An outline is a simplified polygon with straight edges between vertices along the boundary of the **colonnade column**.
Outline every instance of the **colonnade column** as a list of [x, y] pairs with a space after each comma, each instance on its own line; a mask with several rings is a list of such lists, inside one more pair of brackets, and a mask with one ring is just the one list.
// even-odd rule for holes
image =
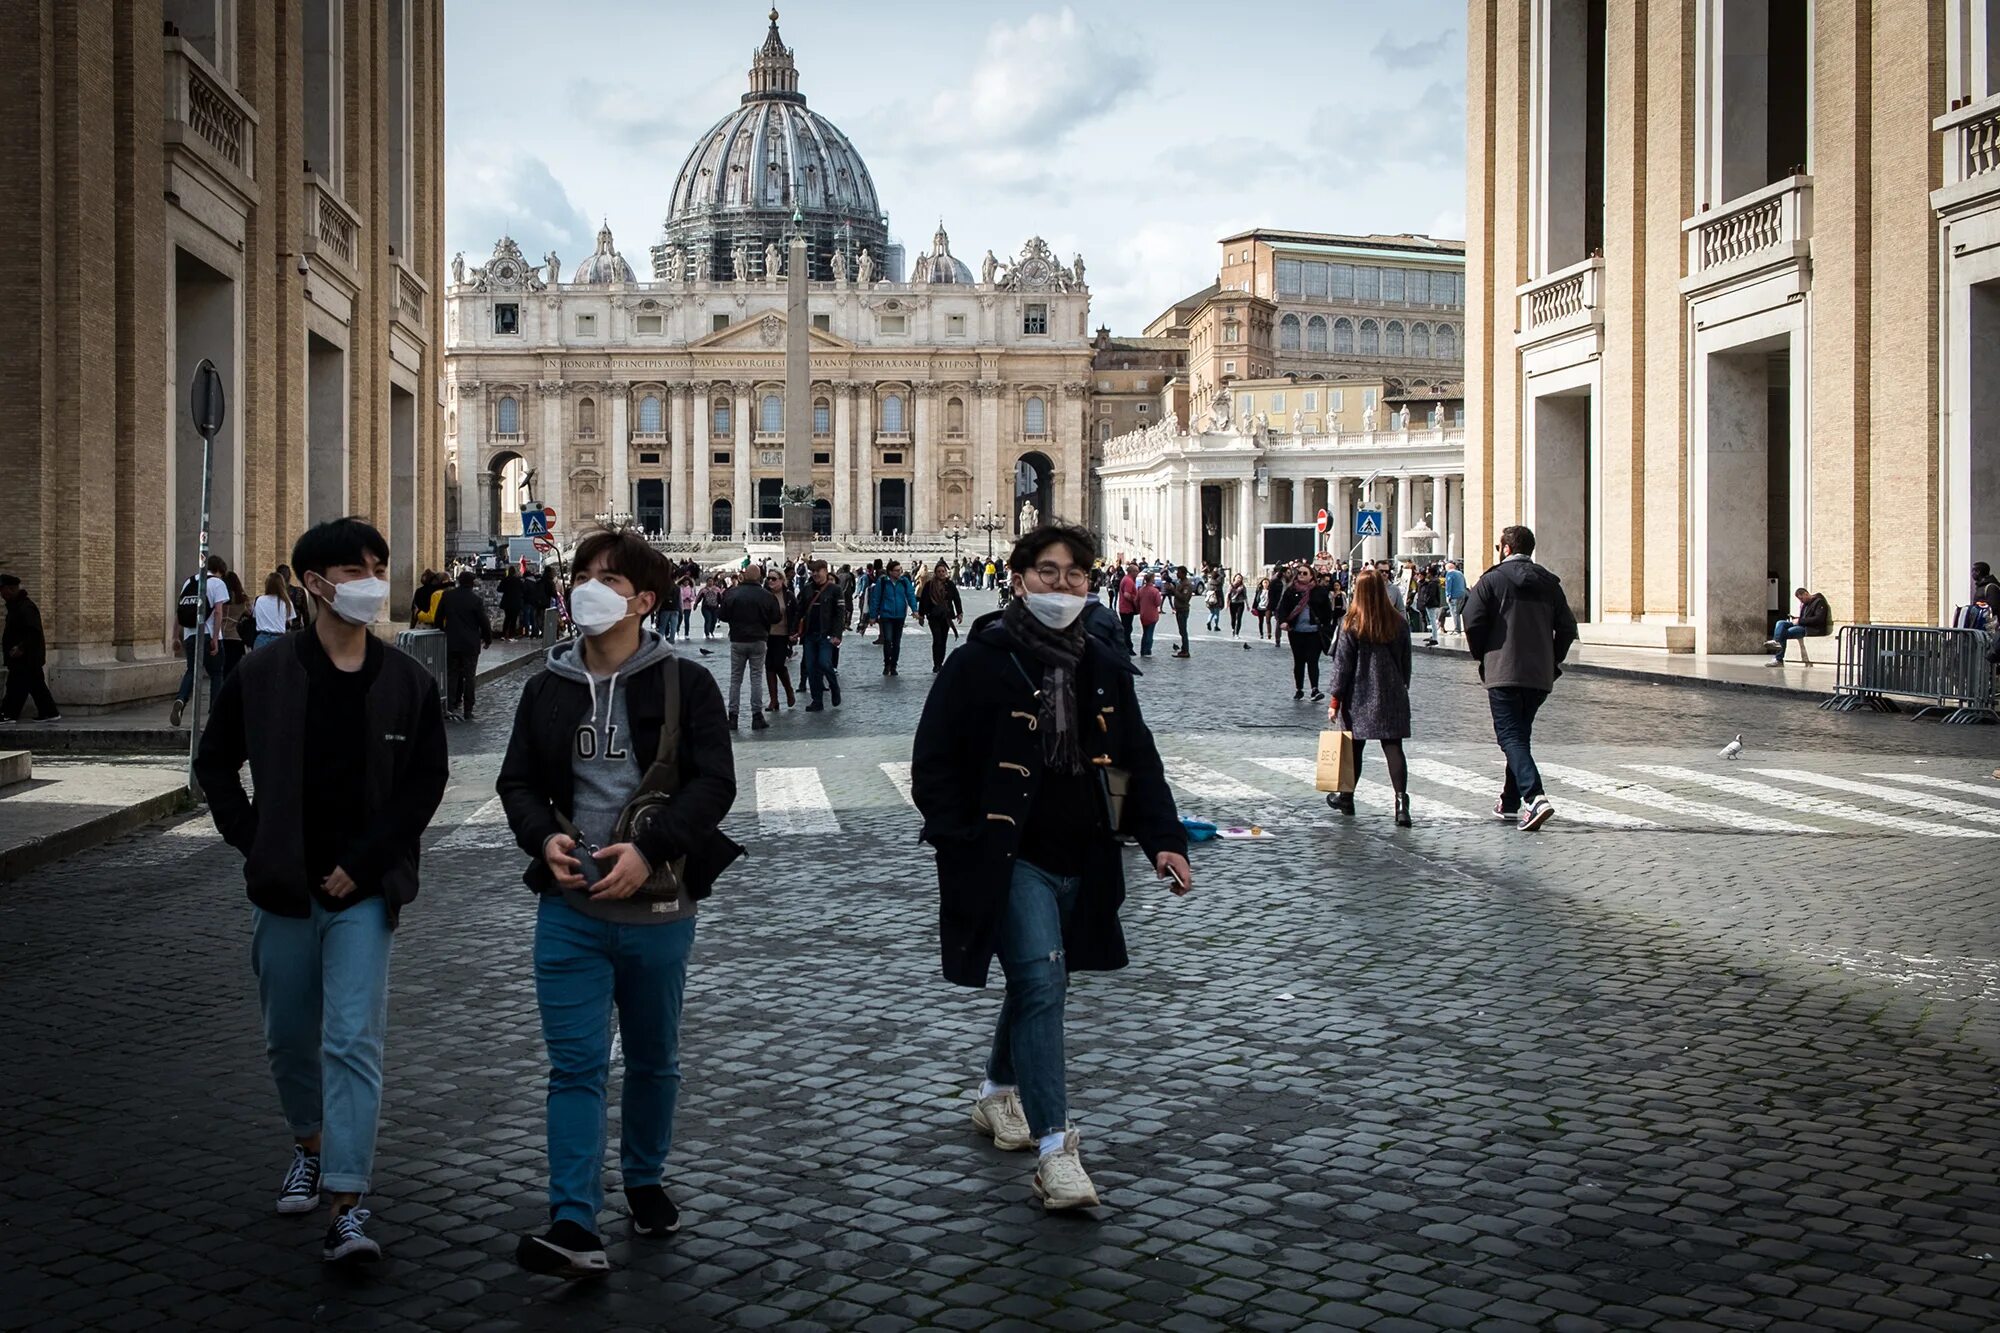
[[853, 503], [851, 417], [852, 381], [837, 381], [832, 385], [834, 445], [833, 531], [841, 536], [853, 533]]
[[689, 436], [692, 457], [691, 506], [691, 531], [706, 535], [712, 532], [711, 480], [710, 471], [712, 452], [710, 437], [712, 422], [709, 399], [709, 386], [705, 383], [697, 383], [688, 388], [688, 404], [691, 429]]
[[479, 487], [479, 479], [483, 472], [484, 437], [480, 410], [483, 405], [479, 390], [467, 392], [468, 385], [459, 386], [456, 447], [458, 463], [459, 532], [465, 534], [497, 535], [483, 533], [486, 518]]
[[1448, 524], [1447, 508], [1448, 492], [1448, 479], [1440, 475], [1433, 475], [1430, 479], [1429, 497], [1430, 525], [1437, 534], [1436, 551], [1441, 556], [1448, 550], [1446, 537]]
[[682, 535], [690, 533], [689, 520], [689, 440], [686, 416], [688, 393], [683, 387], [672, 387], [667, 392], [667, 411], [666, 426], [670, 435], [669, 527], [672, 533]]
[[755, 497], [750, 475], [751, 453], [751, 383], [737, 380], [731, 384], [733, 407], [731, 420], [733, 429], [732, 454], [733, 473], [732, 490], [732, 521], [736, 532], [747, 538], [752, 531], [751, 520], [756, 517]]
[[1415, 517], [1412, 513], [1414, 478], [1407, 473], [1396, 478], [1396, 508], [1395, 525], [1390, 534], [1394, 538], [1389, 548], [1393, 554], [1401, 549], [1402, 533], [1415, 525]]
[[1251, 477], [1236, 482], [1236, 524], [1238, 537], [1234, 570], [1247, 576], [1257, 567], [1254, 494], [1255, 480]]
[[873, 441], [874, 387], [869, 381], [855, 383], [854, 421], [856, 457], [856, 500], [859, 506], [855, 531], [871, 535], [878, 531], [873, 469], [875, 450]]
[[915, 386], [914, 391], [914, 454], [911, 504], [908, 511], [908, 531], [912, 534], [930, 533], [937, 526], [932, 512], [936, 487], [936, 473], [932, 439], [934, 390], [927, 386]]
[[1464, 476], [1460, 474], [1456, 488], [1448, 488], [1449, 521], [1451, 537], [1446, 549], [1449, 556], [1463, 560], [1467, 554], [1464, 548], [1465, 517], [1464, 513], [1465, 491]]
[[611, 387], [610, 446], [612, 455], [611, 498], [607, 506], [608, 510], [631, 512], [636, 516], [637, 509], [629, 473], [630, 453], [628, 427], [629, 385], [614, 383]]

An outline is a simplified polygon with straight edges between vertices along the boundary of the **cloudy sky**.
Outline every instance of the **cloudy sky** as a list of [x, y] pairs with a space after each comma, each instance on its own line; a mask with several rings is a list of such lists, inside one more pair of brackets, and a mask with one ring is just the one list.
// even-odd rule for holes
[[[942, 216], [956, 254], [973, 263], [989, 247], [1005, 259], [1038, 233], [1062, 256], [1085, 255], [1096, 322], [1131, 335], [1168, 303], [1214, 279], [1221, 235], [1250, 226], [1464, 235], [1464, 0], [1273, 0], [1233, 6], [1178, 0], [783, 0], [780, 24], [810, 106], [845, 131], [868, 163], [892, 231], [914, 261]], [[767, 24], [767, 0], [447, 0], [447, 247], [480, 263], [505, 232], [534, 260], [553, 248], [569, 268], [593, 246], [600, 216], [643, 279], [677, 171], [696, 137], [736, 106]]]

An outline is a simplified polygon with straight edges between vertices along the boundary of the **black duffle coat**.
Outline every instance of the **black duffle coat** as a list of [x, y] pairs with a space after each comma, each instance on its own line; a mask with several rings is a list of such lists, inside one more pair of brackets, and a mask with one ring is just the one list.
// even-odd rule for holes
[[[924, 818], [922, 837], [935, 848], [940, 890], [940, 937], [943, 976], [957, 984], [983, 988], [988, 978], [1022, 833], [1045, 769], [1036, 698], [1042, 666], [1018, 646], [996, 612], [977, 621], [962, 648], [948, 656], [928, 698], [915, 736], [911, 796]], [[1104, 761], [1131, 774], [1123, 824], [1151, 861], [1163, 850], [1186, 854], [1187, 841], [1152, 737], [1139, 712], [1130, 657], [1092, 637], [1077, 671], [1079, 746], [1094, 776]], [[1097, 794], [1079, 897], [1064, 930], [1065, 959], [1069, 971], [1110, 971], [1129, 961], [1118, 913], [1126, 894], [1122, 860], [1100, 779], [1090, 784]]]

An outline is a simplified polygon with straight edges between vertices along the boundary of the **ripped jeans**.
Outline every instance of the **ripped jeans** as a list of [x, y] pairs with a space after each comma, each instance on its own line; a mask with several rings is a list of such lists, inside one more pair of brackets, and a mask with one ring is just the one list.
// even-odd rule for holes
[[1006, 981], [1006, 990], [985, 1075], [994, 1085], [1017, 1086], [1031, 1133], [1039, 1138], [1068, 1128], [1064, 1048], [1064, 1014], [1068, 970], [1063, 951], [1063, 927], [1077, 900], [1081, 878], [1053, 875], [1025, 861], [1016, 860], [999, 934], [998, 953]]

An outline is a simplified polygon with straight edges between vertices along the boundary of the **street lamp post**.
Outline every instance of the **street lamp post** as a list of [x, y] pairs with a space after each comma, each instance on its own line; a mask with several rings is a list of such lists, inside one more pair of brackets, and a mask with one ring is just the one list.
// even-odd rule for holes
[[942, 530], [941, 535], [951, 540], [953, 548], [953, 564], [956, 568], [960, 562], [960, 545], [963, 538], [968, 535], [967, 529], [958, 522], [958, 515], [953, 515], [951, 520], [946, 527]]
[[1005, 526], [1005, 520], [994, 511], [990, 501], [985, 510], [973, 520], [973, 527], [985, 532], [987, 537], [987, 558], [990, 563], [994, 559], [993, 542], [993, 534]]

